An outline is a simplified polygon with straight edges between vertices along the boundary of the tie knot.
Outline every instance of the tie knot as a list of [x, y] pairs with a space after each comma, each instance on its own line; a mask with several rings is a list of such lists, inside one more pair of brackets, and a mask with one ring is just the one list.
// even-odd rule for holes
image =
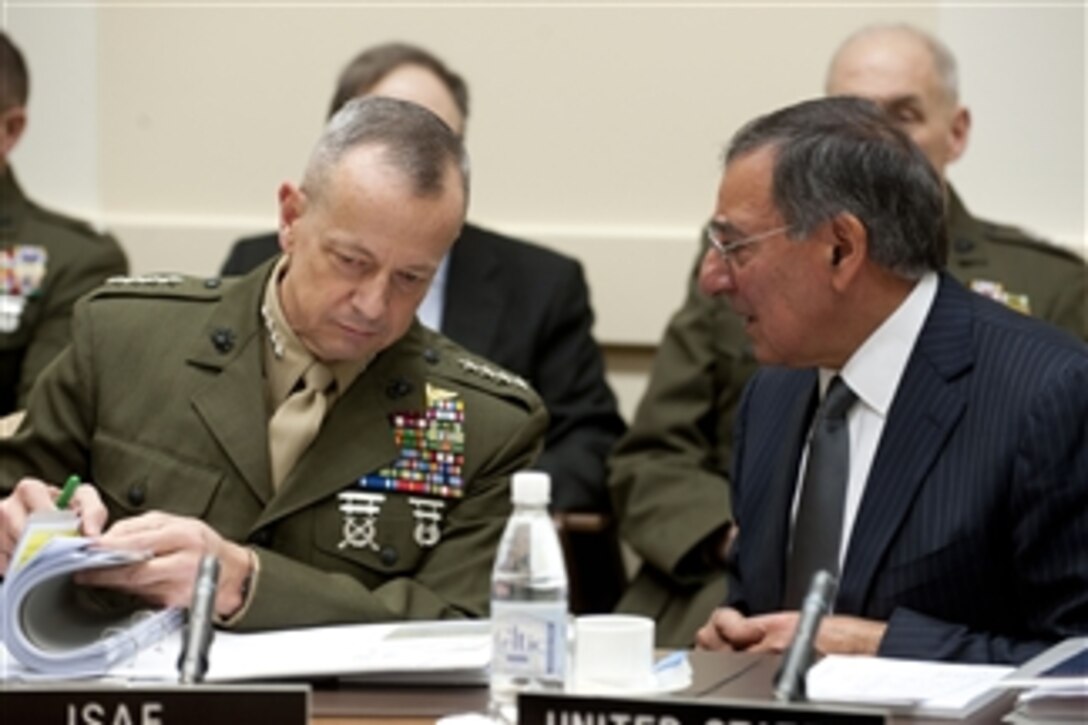
[[844, 382], [840, 376], [836, 375], [831, 381], [821, 406], [821, 411], [824, 418], [831, 419], [843, 419], [847, 412], [857, 399], [856, 393]]
[[332, 372], [327, 366], [320, 362], [315, 361], [303, 372], [302, 379], [304, 383], [304, 388], [308, 390], [315, 390], [319, 392], [326, 392], [332, 383], [334, 379]]

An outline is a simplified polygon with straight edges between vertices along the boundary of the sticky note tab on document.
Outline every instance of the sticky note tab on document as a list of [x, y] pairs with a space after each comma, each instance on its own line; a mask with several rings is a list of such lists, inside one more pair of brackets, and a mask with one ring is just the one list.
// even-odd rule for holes
[[11, 569], [13, 571], [23, 566], [34, 557], [49, 540], [59, 536], [79, 536], [80, 520], [74, 511], [65, 510], [38, 512], [30, 515], [12, 558]]

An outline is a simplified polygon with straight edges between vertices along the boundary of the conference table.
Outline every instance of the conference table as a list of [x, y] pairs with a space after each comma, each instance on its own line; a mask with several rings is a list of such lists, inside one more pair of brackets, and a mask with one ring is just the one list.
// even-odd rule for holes
[[[486, 710], [487, 687], [399, 687], [339, 686], [318, 684], [314, 689], [311, 700], [311, 725], [430, 725], [444, 715]], [[716, 701], [768, 703], [772, 700], [773, 680], [779, 666], [780, 656], [744, 653], [693, 651], [689, 656], [693, 674], [690, 687], [664, 696], [708, 703]], [[996, 723], [1013, 708], [1012, 694], [999, 698], [967, 720], [918, 720], [896, 715], [889, 720], [893, 723], [925, 722]]]

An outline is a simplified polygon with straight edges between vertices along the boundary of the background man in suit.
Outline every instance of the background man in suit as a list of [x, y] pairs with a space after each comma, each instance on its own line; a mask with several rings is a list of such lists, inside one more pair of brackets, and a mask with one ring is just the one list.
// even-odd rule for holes
[[[545, 449], [536, 466], [553, 475], [552, 509], [562, 511], [610, 511], [610, 503], [605, 483], [605, 458], [624, 428], [613, 393], [605, 381], [602, 355], [592, 335], [593, 314], [581, 264], [564, 255], [467, 223], [442, 265], [420, 309], [420, 320], [473, 351], [526, 378], [543, 399], [551, 417]], [[383, 95], [416, 102], [438, 114], [458, 136], [463, 136], [469, 109], [468, 89], [463, 79], [428, 51], [408, 44], [390, 43], [365, 49], [342, 71], [328, 112], [335, 113], [346, 101], [361, 95]], [[276, 235], [262, 235], [236, 242], [222, 269], [224, 275], [243, 273], [279, 252]]]
[[[731, 463], [733, 415], [745, 383], [758, 367], [739, 320], [721, 299], [707, 297], [696, 287], [694, 272], [686, 301], [672, 318], [659, 346], [651, 378], [630, 429], [613, 455], [610, 485], [623, 536], [644, 561], [620, 603], [619, 609], [657, 617], [658, 642], [663, 646], [689, 645], [694, 632], [725, 596], [725, 552], [731, 530], [727, 472]], [[944, 176], [947, 166], [963, 154], [969, 135], [970, 115], [959, 102], [955, 60], [940, 41], [910, 26], [896, 25], [865, 28], [846, 40], [829, 64], [826, 86], [828, 95], [857, 95], [874, 99], [921, 148], [942, 178], [946, 194], [948, 239], [946, 269], [965, 285], [1088, 340], [1088, 268], [1072, 252], [1032, 239], [1017, 229], [971, 217]]]
[[114, 238], [96, 233], [90, 226], [80, 221], [41, 208], [25, 196], [7, 159], [26, 129], [29, 76], [23, 56], [5, 32], [0, 32], [0, 416], [25, 408], [28, 393], [39, 373], [68, 344], [72, 306], [77, 299], [113, 275], [126, 274], [128, 262]]
[[1082, 341], [968, 290], [940, 268], [944, 237], [942, 184], [920, 149], [868, 100], [835, 98], [802, 103], [757, 119], [738, 132], [728, 149], [699, 284], [708, 295], [723, 296], [741, 320], [761, 368], [748, 383], [738, 411], [732, 485], [738, 532], [731, 555], [729, 605], [716, 611], [696, 637], [700, 647], [781, 652], [794, 634], [798, 608], [812, 571], [827, 568], [840, 579], [833, 615], [824, 621], [816, 641], [819, 651], [985, 662], [1022, 662], [1061, 638], [1088, 633], [1088, 373], [1088, 347]]
[[248, 629], [356, 621], [483, 616], [487, 612], [491, 563], [509, 510], [509, 474], [530, 464], [542, 444], [547, 413], [525, 382], [491, 366], [414, 320], [425, 290], [462, 225], [468, 195], [467, 162], [460, 140], [434, 115], [414, 103], [370, 97], [350, 102], [333, 118], [311, 156], [300, 187], [285, 182], [278, 191], [283, 255], [236, 281], [190, 280], [172, 275], [125, 279], [108, 285], [77, 305], [73, 343], [41, 378], [20, 432], [0, 445], [0, 536], [0, 572], [4, 571], [29, 511], [53, 509], [57, 482], [73, 473], [92, 483], [79, 486], [73, 503], [87, 535], [101, 535], [101, 545], [154, 553], [147, 562], [87, 575], [83, 582], [121, 590], [158, 604], [186, 605], [201, 554], [216, 554], [222, 566], [214, 612], [225, 625]]

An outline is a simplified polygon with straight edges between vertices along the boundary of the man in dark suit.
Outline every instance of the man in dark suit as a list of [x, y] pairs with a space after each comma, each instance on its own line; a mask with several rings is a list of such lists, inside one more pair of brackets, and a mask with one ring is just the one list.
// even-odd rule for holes
[[736, 427], [732, 489], [738, 531], [731, 557], [728, 606], [717, 609], [696, 637], [700, 647], [782, 651], [795, 631], [798, 606], [813, 570], [828, 569], [840, 579], [833, 615], [825, 620], [816, 639], [819, 651], [984, 662], [1022, 662], [1060, 639], [1088, 632], [1088, 345], [1064, 333], [971, 292], [940, 268], [945, 232], [941, 181], [920, 150], [873, 103], [851, 97], [804, 102], [757, 119], [737, 133], [730, 145], [699, 280], [704, 293], [725, 298], [743, 325], [761, 367], [744, 390]]
[[[556, 252], [466, 223], [421, 307], [420, 321], [477, 353], [526, 378], [544, 401], [551, 418], [544, 451], [535, 466], [553, 475], [552, 509], [562, 511], [609, 512], [610, 504], [605, 483], [605, 458], [624, 428], [614, 396], [605, 379], [602, 355], [592, 335], [593, 314], [586, 282], [580, 262]], [[469, 113], [467, 84], [440, 60], [421, 48], [397, 42], [371, 47], [356, 57], [342, 72], [329, 111], [334, 114], [347, 100], [360, 95], [383, 95], [416, 102], [432, 110], [461, 136]], [[221, 271], [225, 275], [242, 274], [280, 252], [276, 233], [242, 239], [234, 245]]]
[[[725, 599], [725, 549], [732, 530], [727, 476], [732, 457], [732, 425], [743, 386], [758, 367], [741, 325], [722, 298], [708, 298], [697, 288], [698, 262], [694, 263], [685, 303], [672, 317], [657, 349], [651, 378], [626, 435], [620, 441], [611, 460], [610, 487], [623, 538], [642, 559], [641, 568], [619, 602], [620, 610], [655, 617], [659, 646], [686, 646], [717, 604]], [[966, 152], [972, 116], [961, 102], [954, 55], [938, 39], [914, 27], [898, 24], [863, 27], [840, 45], [829, 65], [825, 85], [826, 94], [868, 97], [885, 109], [895, 124], [916, 142], [945, 182], [948, 253], [944, 269], [969, 288], [1088, 340], [1088, 267], [1074, 252], [1036, 239], [1017, 228], [972, 216], [945, 176], [948, 167]], [[707, 246], [703, 239], [699, 259]]]

